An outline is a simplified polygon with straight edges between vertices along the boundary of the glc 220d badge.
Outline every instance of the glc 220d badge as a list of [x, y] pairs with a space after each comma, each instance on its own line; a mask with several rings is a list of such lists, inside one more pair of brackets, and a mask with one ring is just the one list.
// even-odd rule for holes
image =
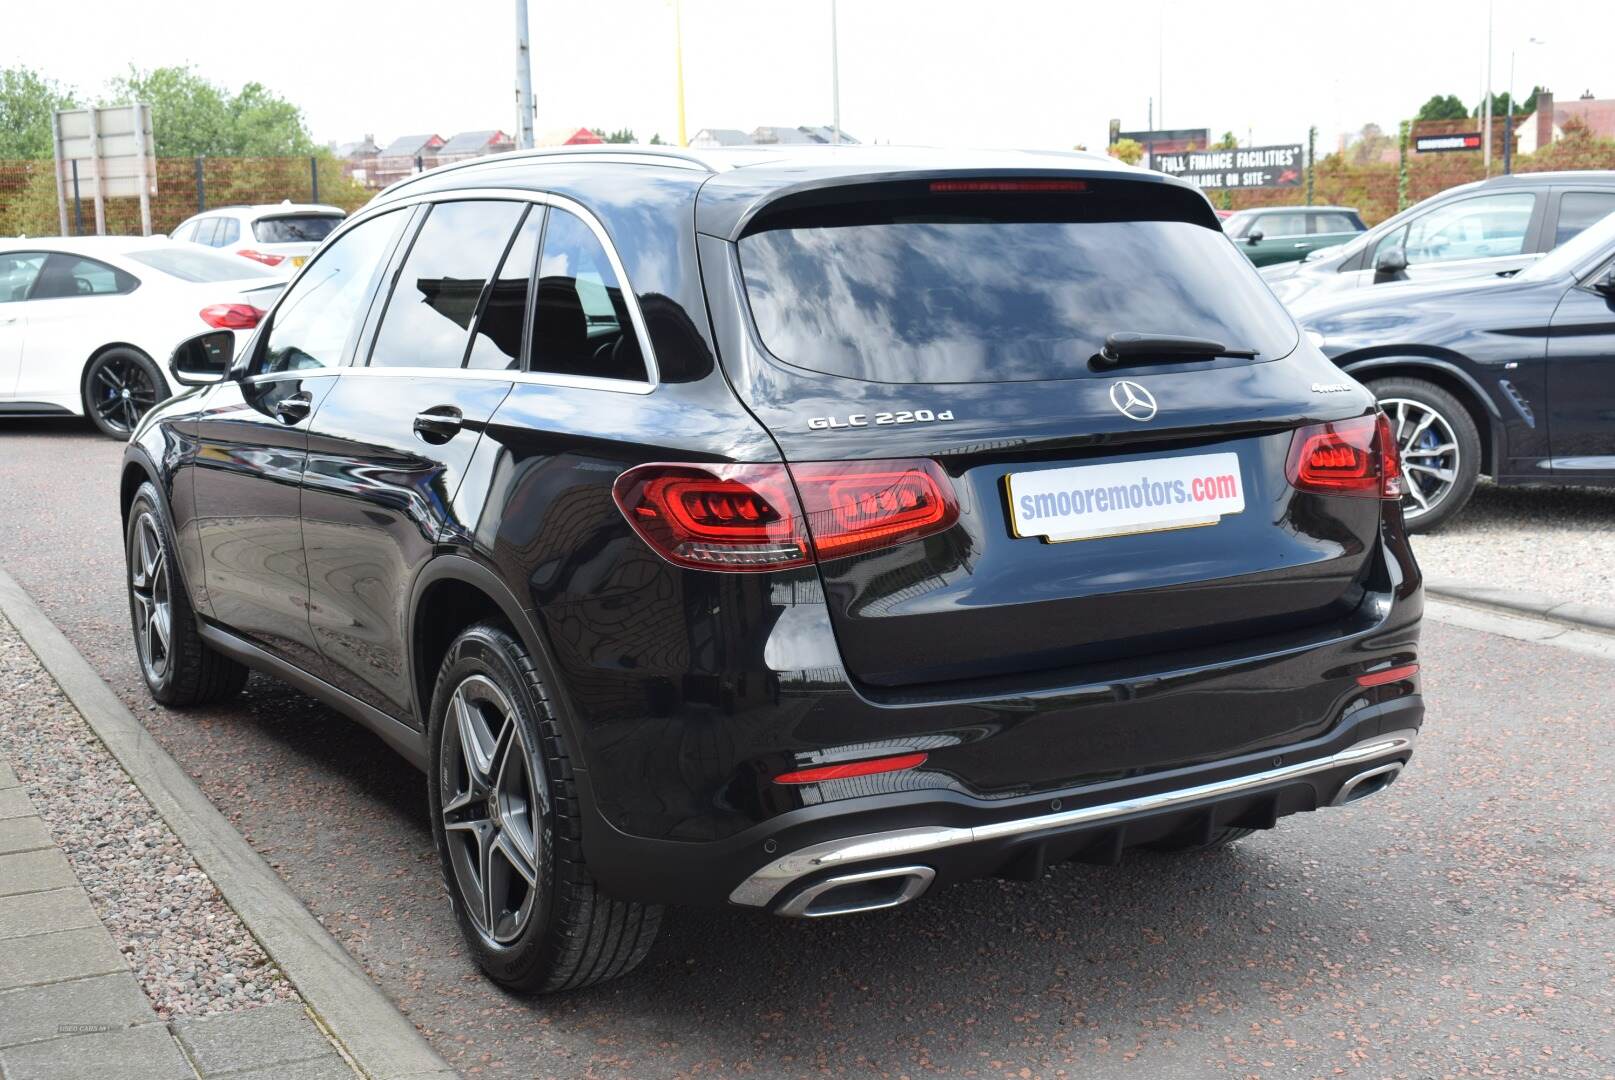
[[954, 421], [953, 410], [934, 411], [926, 409], [876, 412], [872, 417], [868, 414], [850, 414], [844, 419], [833, 417], [819, 417], [809, 418], [807, 427], [811, 430], [827, 430], [871, 426]]

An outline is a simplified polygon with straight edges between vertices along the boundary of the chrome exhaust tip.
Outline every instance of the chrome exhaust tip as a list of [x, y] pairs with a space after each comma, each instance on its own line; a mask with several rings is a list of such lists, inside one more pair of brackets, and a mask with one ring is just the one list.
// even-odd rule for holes
[[1404, 767], [1405, 762], [1397, 761], [1381, 765], [1357, 774], [1348, 779], [1342, 786], [1329, 805], [1338, 807], [1359, 800], [1382, 790], [1390, 785]]
[[817, 918], [880, 910], [905, 904], [924, 893], [935, 879], [935, 871], [927, 866], [905, 866], [830, 877], [809, 885], [778, 907], [774, 914], [788, 917]]

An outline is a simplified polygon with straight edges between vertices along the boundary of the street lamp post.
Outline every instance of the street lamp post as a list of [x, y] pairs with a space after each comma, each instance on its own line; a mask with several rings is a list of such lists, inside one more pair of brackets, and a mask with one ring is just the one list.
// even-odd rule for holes
[[839, 145], [841, 141], [841, 131], [839, 101], [839, 72], [837, 4], [836, 0], [830, 1], [832, 44], [832, 83], [833, 143]]

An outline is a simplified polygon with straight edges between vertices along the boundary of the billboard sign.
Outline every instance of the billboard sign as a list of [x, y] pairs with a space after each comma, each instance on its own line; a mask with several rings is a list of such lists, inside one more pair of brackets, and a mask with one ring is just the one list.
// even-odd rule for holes
[[1157, 153], [1151, 167], [1202, 188], [1231, 189], [1275, 188], [1300, 186], [1304, 175], [1304, 152], [1301, 143], [1254, 147], [1201, 150], [1178, 153]]
[[99, 108], [57, 110], [54, 118], [58, 192], [63, 234], [66, 234], [66, 204], [76, 182], [80, 189], [88, 186], [96, 201], [97, 233], [104, 233], [104, 199], [120, 197], [140, 197], [144, 232], [149, 235], [149, 198], [156, 193], [156, 169], [150, 105], [129, 104]]
[[1479, 131], [1433, 135], [1415, 136], [1414, 149], [1418, 153], [1464, 151], [1477, 151], [1483, 149], [1483, 135]]

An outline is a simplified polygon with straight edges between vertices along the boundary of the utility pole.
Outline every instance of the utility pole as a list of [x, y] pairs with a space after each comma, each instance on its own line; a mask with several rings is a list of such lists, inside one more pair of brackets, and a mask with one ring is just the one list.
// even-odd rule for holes
[[837, 0], [830, 0], [832, 44], [832, 87], [833, 109], [833, 143], [839, 145], [841, 141], [841, 132], [839, 102], [839, 78]]
[[1485, 85], [1482, 107], [1484, 157], [1484, 173], [1489, 177], [1492, 158], [1492, 88], [1493, 82], [1492, 62], [1493, 42], [1493, 0], [1488, 1], [1487, 48]]
[[517, 123], [516, 149], [528, 149], [534, 147], [534, 111], [532, 94], [527, 0], [515, 0], [517, 28], [516, 74]]
[[674, 0], [675, 31], [677, 116], [677, 129], [678, 145], [682, 147], [687, 146], [684, 82], [682, 55], [682, 0]]

